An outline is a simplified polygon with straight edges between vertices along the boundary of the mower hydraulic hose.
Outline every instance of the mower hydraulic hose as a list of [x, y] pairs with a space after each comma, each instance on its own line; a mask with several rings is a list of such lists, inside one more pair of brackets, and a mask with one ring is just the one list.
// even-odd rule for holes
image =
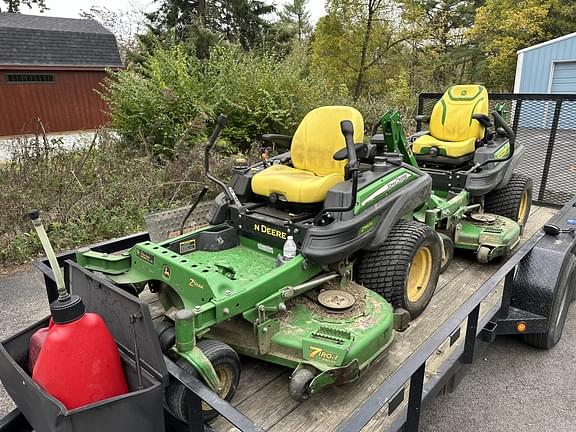
[[65, 286], [63, 276], [53, 248], [49, 240], [39, 215], [39, 211], [34, 209], [29, 212], [29, 216], [32, 222], [48, 259], [54, 275], [59, 296], [61, 298], [68, 296], [68, 293]]

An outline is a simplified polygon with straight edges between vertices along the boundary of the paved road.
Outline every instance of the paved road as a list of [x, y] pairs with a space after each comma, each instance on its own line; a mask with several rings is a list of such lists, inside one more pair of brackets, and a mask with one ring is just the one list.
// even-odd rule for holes
[[422, 417], [422, 430], [428, 432], [446, 432], [450, 431], [467, 432], [489, 431], [494, 432], [576, 432], [576, 308], [573, 304], [566, 324], [563, 337], [559, 344], [551, 350], [547, 351], [536, 350], [523, 344], [518, 338], [502, 337], [488, 348], [482, 359], [479, 358], [454, 392], [448, 395], [437, 397], [425, 410]]
[[[42, 280], [39, 272], [29, 266], [27, 266], [7, 275], [0, 275], [0, 339], [3, 340], [7, 337], [48, 315], [49, 311]], [[0, 385], [0, 415], [4, 415], [15, 406]]]
[[[479, 431], [502, 432], [518, 431], [527, 432], [576, 432], [576, 326], [576, 307], [572, 313], [567, 322], [563, 339], [558, 346], [549, 351], [541, 351], [530, 348], [513, 338], [501, 338], [489, 347], [483, 358], [478, 360], [453, 394], [436, 398], [424, 411], [421, 425], [424, 432], [475, 432]], [[47, 315], [48, 310], [39, 273], [27, 267], [0, 278], [0, 339], [5, 337]], [[6, 414], [14, 405], [2, 390], [0, 394], [0, 415]]]

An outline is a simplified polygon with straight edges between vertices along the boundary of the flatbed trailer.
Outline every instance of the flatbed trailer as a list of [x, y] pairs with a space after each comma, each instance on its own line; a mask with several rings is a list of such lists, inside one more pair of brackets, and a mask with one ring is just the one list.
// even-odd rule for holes
[[[524, 333], [545, 331], [549, 319], [556, 320], [556, 316], [544, 316], [509, 306], [515, 291], [519, 290], [518, 275], [525, 274], [519, 267], [543, 265], [530, 257], [544, 252], [553, 262], [567, 260], [575, 255], [576, 237], [566, 232], [553, 239], [542, 231], [542, 226], [549, 221], [566, 228], [567, 220], [576, 219], [576, 195], [561, 209], [534, 205], [522, 238], [522, 242], [507, 260], [485, 265], [476, 263], [472, 257], [457, 256], [440, 279], [435, 295], [425, 312], [411, 323], [408, 329], [396, 335], [396, 339], [387, 356], [353, 383], [337, 386], [300, 404], [289, 397], [288, 389], [289, 370], [279, 366], [243, 357], [241, 380], [237, 393], [231, 404], [222, 401], [201, 382], [185, 373], [166, 357], [169, 373], [183, 382], [196, 396], [196, 404], [203, 400], [213, 405], [222, 414], [204, 428], [208, 430], [223, 431], [239, 430], [246, 431], [373, 431], [418, 430], [420, 411], [430, 397], [453, 389], [474, 359], [498, 334], [519, 334], [517, 325], [522, 322], [526, 327]], [[148, 238], [146, 232], [96, 245], [93, 249], [105, 252], [118, 252]], [[32, 429], [17, 409], [0, 421], [0, 432], [28, 431]], [[189, 428], [179, 424], [166, 412], [167, 432], [198, 430], [203, 421], [191, 410], [193, 420]], [[56, 297], [52, 271], [44, 260], [35, 264], [44, 274], [48, 298]], [[153, 320], [164, 314], [155, 294], [145, 291], [141, 296], [149, 305]], [[549, 286], [555, 286], [558, 275], [548, 266]], [[73, 258], [73, 252], [58, 256], [61, 263]], [[570, 300], [575, 293], [569, 292]]]

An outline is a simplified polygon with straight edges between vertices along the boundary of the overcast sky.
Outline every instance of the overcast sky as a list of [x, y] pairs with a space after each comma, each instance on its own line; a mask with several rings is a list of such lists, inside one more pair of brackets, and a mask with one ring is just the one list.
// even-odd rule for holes
[[[114, 10], [122, 9], [127, 10], [139, 9], [145, 11], [154, 9], [153, 1], [149, 0], [56, 0], [46, 0], [46, 4], [50, 9], [43, 14], [53, 16], [76, 18], [82, 10], [88, 10], [93, 6], [102, 6]], [[324, 0], [309, 0], [308, 5], [311, 15], [312, 21], [315, 23], [324, 13]], [[21, 12], [24, 13], [39, 14], [36, 8], [31, 10], [22, 5]], [[289, 0], [267, 0], [268, 3], [274, 3], [279, 6]]]

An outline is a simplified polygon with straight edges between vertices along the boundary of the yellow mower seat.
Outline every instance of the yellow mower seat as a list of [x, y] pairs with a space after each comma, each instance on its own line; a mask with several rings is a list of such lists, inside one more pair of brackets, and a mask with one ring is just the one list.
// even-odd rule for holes
[[474, 152], [475, 148], [476, 138], [471, 138], [461, 141], [442, 141], [437, 139], [430, 135], [424, 135], [416, 140], [414, 144], [418, 143], [418, 151], [413, 147], [415, 154], [427, 154], [432, 147], [436, 147], [440, 150], [440, 155], [457, 158]]
[[415, 140], [412, 149], [416, 155], [427, 155], [432, 147], [438, 147], [438, 155], [457, 158], [474, 153], [476, 141], [484, 137], [484, 127], [476, 120], [472, 118], [473, 114], [479, 113], [487, 115], [489, 109], [488, 94], [485, 88], [479, 85], [459, 85], [448, 88], [438, 103], [434, 106], [429, 125], [429, 135], [425, 135]]
[[292, 203], [316, 203], [324, 201], [329, 190], [338, 183], [344, 181], [344, 167], [348, 161], [334, 161], [333, 156], [335, 152], [345, 147], [345, 140], [341, 131], [340, 122], [344, 120], [350, 120], [354, 126], [354, 142], [363, 142], [364, 136], [364, 125], [362, 116], [355, 108], [343, 106], [328, 106], [315, 109], [306, 115], [297, 129], [293, 137], [291, 147], [291, 158], [293, 167], [282, 165], [274, 165], [255, 175], [252, 179], [252, 189], [255, 194], [268, 197], [275, 194]]

